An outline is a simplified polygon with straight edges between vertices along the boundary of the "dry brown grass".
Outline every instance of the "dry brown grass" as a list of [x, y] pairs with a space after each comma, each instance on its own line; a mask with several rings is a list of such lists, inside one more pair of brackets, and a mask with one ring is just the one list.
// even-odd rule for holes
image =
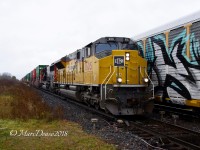
[[25, 120], [30, 119], [46, 119], [49, 121], [56, 119], [62, 119], [64, 115], [63, 107], [59, 106], [55, 108], [54, 109], [49, 107], [42, 99], [34, 89], [14, 80], [1, 80], [0, 78], [0, 119], [21, 119]]
[[[81, 149], [101, 150], [105, 150], [109, 149], [113, 150], [116, 148], [112, 145], [110, 145], [99, 139], [91, 135], [89, 135], [82, 130], [80, 125], [63, 119], [63, 107], [59, 106], [53, 109], [43, 102], [42, 98], [38, 94], [35, 90], [19, 82], [14, 81], [10, 80], [0, 80], [0, 143], [0, 149], [13, 149], [17, 150], [26, 149], [60, 149], [64, 150], [73, 149]], [[67, 131], [67, 136], [26, 136], [20, 135], [12, 136], [10, 135], [11, 131], [17, 131], [19, 134], [22, 130], [35, 133], [37, 130], [41, 130], [47, 133], [54, 133], [58, 131]]]

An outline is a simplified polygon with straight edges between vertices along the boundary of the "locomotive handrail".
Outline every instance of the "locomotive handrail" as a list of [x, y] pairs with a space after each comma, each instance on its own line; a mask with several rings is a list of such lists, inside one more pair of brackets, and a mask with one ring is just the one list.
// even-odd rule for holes
[[142, 78], [144, 78], [141, 72], [141, 66], [139, 66], [140, 76], [141, 74]]
[[[152, 91], [153, 89], [153, 95], [152, 99], [154, 99], [154, 85], [152, 81], [148, 75], [145, 69], [144, 70], [144, 71], [147, 76], [147, 77], [151, 83], [153, 87]], [[140, 73], [142, 77], [143, 78], [144, 78], [141, 72], [141, 65], [140, 68]], [[145, 68], [145, 67], [144, 66], [144, 68]]]
[[114, 74], [116, 70], [116, 67], [114, 67], [114, 70], [112, 74], [105, 84], [105, 100], [106, 98], [106, 87], [111, 78]]
[[153, 87], [152, 91], [153, 89], [153, 100], [155, 98], [154, 91], [154, 85], [152, 81], [148, 75], [146, 71], [145, 69], [145, 73], [150, 81]]
[[102, 99], [102, 86], [110, 74], [111, 74], [112, 70], [111, 68], [113, 67], [110, 65], [110, 71], [104, 80], [101, 85], [101, 101]]

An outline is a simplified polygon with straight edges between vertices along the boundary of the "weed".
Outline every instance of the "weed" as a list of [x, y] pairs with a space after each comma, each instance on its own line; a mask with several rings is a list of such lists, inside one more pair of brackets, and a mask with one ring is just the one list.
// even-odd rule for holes
[[64, 109], [60, 106], [59, 106], [55, 108], [54, 109], [49, 107], [42, 99], [40, 95], [32, 88], [25, 85], [20, 82], [18, 82], [15, 80], [8, 80], [4, 79], [4, 80], [0, 79], [0, 118], [3, 119], [20, 119], [24, 120], [31, 119], [46, 119], [49, 121], [56, 119], [63, 119], [64, 113]]

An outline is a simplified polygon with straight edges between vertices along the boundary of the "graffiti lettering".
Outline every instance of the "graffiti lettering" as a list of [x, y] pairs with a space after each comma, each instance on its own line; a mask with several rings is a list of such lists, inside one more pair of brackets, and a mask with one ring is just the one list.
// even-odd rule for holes
[[[140, 51], [141, 51], [146, 52], [145, 56], [148, 61], [148, 72], [156, 86], [155, 88], [155, 92], [160, 94], [161, 92], [163, 102], [166, 99], [171, 99], [171, 101], [165, 101], [180, 104], [184, 104], [184, 100], [196, 99], [200, 99], [200, 58], [200, 48], [199, 39], [195, 39], [195, 33], [192, 33], [189, 35], [186, 34], [186, 29], [183, 28], [182, 31], [176, 32], [173, 36], [173, 38], [169, 47], [167, 46], [165, 36], [164, 34], [157, 35], [146, 39], [146, 50], [144, 51], [144, 47], [140, 41], [138, 41], [138, 46]], [[190, 51], [191, 59], [186, 54], [186, 50], [187, 44], [190, 39]]]

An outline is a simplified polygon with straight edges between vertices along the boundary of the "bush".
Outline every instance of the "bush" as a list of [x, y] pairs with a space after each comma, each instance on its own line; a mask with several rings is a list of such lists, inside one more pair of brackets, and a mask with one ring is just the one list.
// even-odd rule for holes
[[27, 86], [22, 83], [15, 80], [1, 79], [0, 80], [0, 110], [1, 108], [0, 114], [0, 118], [5, 119], [21, 119], [25, 120], [30, 119], [48, 119], [46, 120], [62, 119], [64, 115], [62, 106], [59, 106], [54, 109], [48, 106], [43, 100], [36, 90], [32, 88]]

